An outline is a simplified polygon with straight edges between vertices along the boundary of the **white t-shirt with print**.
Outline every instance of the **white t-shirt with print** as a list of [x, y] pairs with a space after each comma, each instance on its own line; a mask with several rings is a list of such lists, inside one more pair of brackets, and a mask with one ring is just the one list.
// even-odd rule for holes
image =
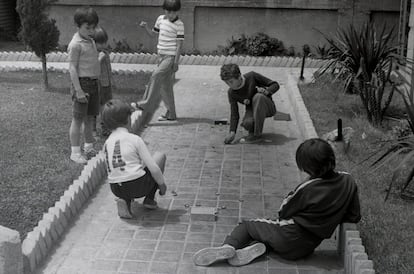
[[106, 141], [104, 147], [108, 176], [108, 183], [120, 183], [134, 180], [145, 175], [144, 164], [139, 154], [139, 144], [143, 140], [137, 135], [129, 133], [127, 129], [122, 127], [120, 127], [113, 131]]

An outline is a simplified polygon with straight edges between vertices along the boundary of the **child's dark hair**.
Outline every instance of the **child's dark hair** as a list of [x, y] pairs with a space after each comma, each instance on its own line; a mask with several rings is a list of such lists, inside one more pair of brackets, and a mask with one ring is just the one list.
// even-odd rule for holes
[[108, 37], [107, 33], [104, 28], [98, 26], [95, 28], [95, 32], [94, 37], [95, 43], [103, 44], [107, 42], [108, 41]]
[[181, 4], [180, 0], [164, 0], [162, 7], [164, 10], [171, 11], [179, 11], [181, 8]]
[[119, 127], [123, 127], [127, 125], [129, 120], [128, 119], [132, 113], [132, 109], [130, 105], [123, 101], [118, 99], [112, 99], [105, 104], [102, 113], [102, 119], [104, 124], [109, 130], [113, 130]]
[[296, 152], [296, 159], [297, 165], [300, 170], [304, 171], [309, 174], [313, 178], [317, 178], [322, 177], [330, 171], [334, 170], [336, 164], [335, 155], [333, 150], [330, 144], [324, 140], [317, 138], [313, 138], [305, 141], [299, 146]]
[[99, 20], [99, 18], [96, 11], [93, 8], [89, 7], [81, 7], [76, 10], [74, 16], [74, 20], [75, 24], [79, 27], [81, 27], [82, 24], [87, 23], [88, 25], [92, 25], [96, 26], [98, 24]]
[[223, 81], [224, 81], [232, 79], [237, 79], [240, 77], [241, 73], [238, 65], [236, 64], [225, 64], [221, 67], [220, 76]]

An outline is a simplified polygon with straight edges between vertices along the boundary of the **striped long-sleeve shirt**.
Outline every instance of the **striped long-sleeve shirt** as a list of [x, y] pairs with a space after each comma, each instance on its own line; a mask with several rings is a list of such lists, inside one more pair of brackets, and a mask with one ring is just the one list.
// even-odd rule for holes
[[176, 55], [177, 45], [177, 40], [184, 40], [184, 25], [182, 21], [178, 17], [173, 21], [169, 21], [165, 15], [160, 15], [157, 20], [154, 26], [153, 31], [159, 33], [158, 40], [157, 48], [158, 50], [158, 54], [163, 55]]

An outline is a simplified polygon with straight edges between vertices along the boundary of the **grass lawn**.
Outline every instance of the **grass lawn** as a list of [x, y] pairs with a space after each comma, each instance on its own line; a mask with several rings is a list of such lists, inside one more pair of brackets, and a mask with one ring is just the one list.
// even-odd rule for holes
[[[365, 118], [365, 114], [359, 96], [343, 94], [336, 83], [316, 83], [300, 86], [303, 98], [308, 109], [319, 136], [336, 128], [338, 118], [342, 118], [344, 127], [351, 126], [355, 131], [348, 154], [337, 153], [337, 170], [345, 170], [351, 173], [356, 179], [359, 187], [362, 211], [362, 221], [358, 224], [362, 239], [369, 257], [373, 261], [376, 273], [414, 273], [414, 202], [405, 201], [400, 199], [397, 190], [397, 185], [388, 201], [384, 202], [385, 193], [391, 176], [391, 170], [388, 166], [371, 173], [370, 165], [375, 158], [364, 161], [369, 155], [377, 150], [382, 142], [390, 137], [391, 122], [385, 121], [383, 128], [376, 129], [369, 125]], [[396, 94], [396, 103], [390, 108], [393, 113], [403, 112]]]
[[[53, 72], [48, 73], [52, 92], [43, 92], [40, 87], [42, 76], [40, 72], [22, 72], [0, 72], [0, 152], [0, 169], [0, 224], [19, 231], [22, 239], [35, 227], [42, 216], [60, 197], [74, 179], [78, 178], [83, 167], [74, 163], [69, 160], [70, 146], [68, 133], [71, 120], [71, 98], [69, 94], [69, 74]], [[113, 96], [128, 101], [135, 101], [141, 97], [150, 75], [146, 74], [130, 75], [115, 75], [114, 78], [117, 88]], [[99, 141], [96, 148], [100, 149], [103, 141]]]

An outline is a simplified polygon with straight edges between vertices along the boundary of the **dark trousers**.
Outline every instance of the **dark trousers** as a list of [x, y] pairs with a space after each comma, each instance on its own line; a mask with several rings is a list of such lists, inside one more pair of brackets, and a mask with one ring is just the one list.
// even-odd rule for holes
[[149, 168], [145, 168], [146, 174], [139, 178], [131, 181], [125, 182], [119, 184], [115, 183], [110, 184], [110, 188], [114, 195], [126, 201], [129, 206], [131, 201], [136, 198], [140, 198], [145, 196], [145, 200], [146, 199], [154, 200], [156, 191], [158, 189], [158, 185], [148, 169]]
[[312, 253], [317, 246], [321, 243], [322, 239], [301, 228], [299, 225], [293, 224], [282, 226], [271, 220], [259, 219], [254, 220], [244, 221], [240, 224], [228, 235], [224, 241], [224, 244], [228, 244], [237, 249], [244, 248], [252, 242], [255, 241], [262, 242], [271, 248], [284, 259], [295, 260], [306, 256]]
[[256, 93], [253, 97], [251, 104], [246, 108], [246, 112], [241, 125], [251, 134], [258, 136], [262, 134], [264, 122], [267, 117], [270, 117], [276, 114], [276, 108], [274, 103], [271, 97], [265, 95], [260, 93]]

